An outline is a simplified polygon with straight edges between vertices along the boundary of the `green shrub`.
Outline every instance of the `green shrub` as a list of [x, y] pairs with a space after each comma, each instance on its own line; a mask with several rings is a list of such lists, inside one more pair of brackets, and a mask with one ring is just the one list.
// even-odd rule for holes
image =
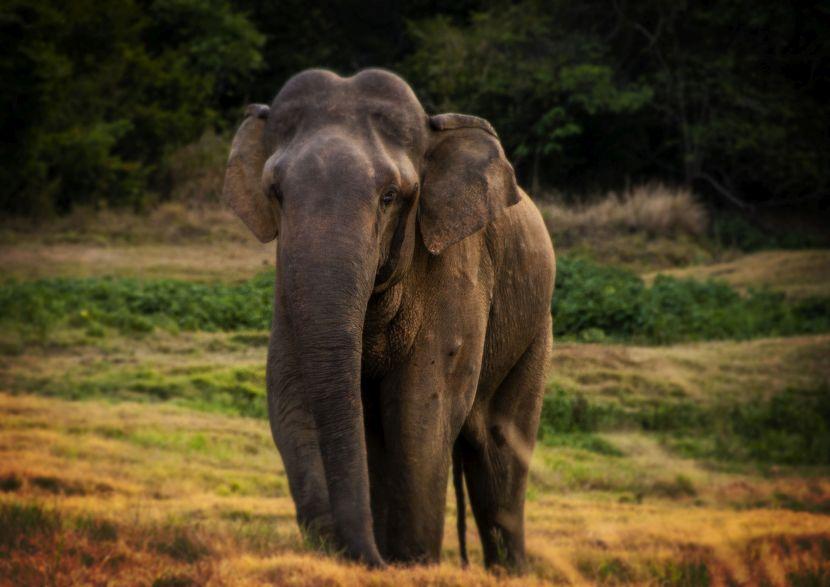
[[11, 322], [29, 338], [41, 338], [50, 329], [62, 324], [87, 327], [95, 333], [97, 325], [105, 325], [127, 333], [145, 333], [157, 326], [178, 328], [187, 330], [224, 331], [268, 328], [272, 312], [273, 274], [266, 273], [240, 284], [203, 284], [174, 280], [145, 281], [123, 278], [58, 278], [19, 283], [8, 283], [0, 286], [0, 314], [5, 322]]
[[815, 298], [791, 302], [782, 294], [766, 291], [751, 291], [745, 297], [725, 282], [679, 279], [667, 276], [658, 276], [650, 288], [635, 274], [618, 268], [601, 266], [581, 259], [560, 258], [557, 267], [556, 289], [552, 303], [555, 335], [586, 341], [601, 341], [605, 338], [663, 344], [684, 341], [720, 339], [740, 339], [830, 331], [830, 298]]
[[624, 453], [611, 443], [601, 437], [594, 434], [584, 433], [571, 433], [559, 434], [547, 432], [542, 437], [542, 442], [549, 447], [556, 447], [577, 449], [609, 456], [623, 456]]
[[592, 331], [592, 337], [596, 337], [599, 332], [623, 337], [634, 336], [639, 312], [637, 302], [642, 298], [645, 287], [641, 279], [633, 273], [617, 268], [600, 266], [584, 260], [559, 257], [557, 264], [556, 288], [553, 298], [554, 332], [559, 335], [567, 334], [572, 335]]
[[[601, 342], [607, 339], [662, 344], [684, 341], [784, 335], [830, 331], [830, 297], [789, 301], [781, 294], [757, 290], [744, 297], [725, 282], [684, 280], [661, 276], [648, 288], [636, 274], [620, 269], [601, 266], [583, 260], [563, 258], [558, 263], [557, 285], [552, 304], [555, 334], [589, 342]], [[105, 326], [127, 333], [142, 334], [159, 327], [174, 331], [180, 330], [228, 331], [269, 329], [272, 310], [274, 272], [267, 272], [244, 282], [203, 284], [177, 280], [140, 280], [128, 278], [62, 278], [0, 284], [0, 322], [17, 330], [25, 340], [44, 340], [52, 329], [63, 325], [83, 329], [91, 336], [101, 337]]]
[[709, 405], [702, 405], [687, 401], [646, 402], [627, 406], [624, 410], [615, 404], [592, 400], [557, 388], [544, 397], [539, 433], [542, 443], [551, 446], [564, 446], [612, 455], [616, 448], [591, 433], [595, 432], [628, 429], [660, 434], [664, 444], [685, 457], [790, 465], [830, 465], [830, 388], [825, 386], [817, 389], [789, 389], [764, 400], [758, 399], [741, 403], [725, 400]]
[[551, 435], [594, 432], [600, 430], [620, 427], [627, 417], [616, 406], [609, 404], [601, 404], [589, 402], [583, 395], [570, 393], [561, 388], [557, 387], [552, 392], [546, 395], [543, 399], [539, 431], [540, 435], [547, 436]]
[[825, 387], [815, 390], [788, 390], [761, 402], [753, 402], [732, 406], [726, 413], [727, 425], [720, 427], [715, 445], [720, 457], [734, 459], [750, 459], [758, 461], [798, 465], [830, 464], [830, 388]]

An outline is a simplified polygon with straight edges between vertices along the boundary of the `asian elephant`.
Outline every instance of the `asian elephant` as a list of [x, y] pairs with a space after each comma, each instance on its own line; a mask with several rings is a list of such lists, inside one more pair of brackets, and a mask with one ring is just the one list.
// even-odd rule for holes
[[538, 427], [545, 370], [552, 341], [550, 307], [555, 271], [553, 247], [539, 211], [518, 185], [492, 125], [479, 117], [457, 114], [428, 115], [407, 83], [391, 72], [371, 68], [347, 78], [317, 69], [304, 71], [286, 82], [270, 106], [251, 105], [234, 138], [226, 171], [223, 198], [262, 243], [278, 238], [274, 308], [267, 363], [268, 409], [273, 436], [283, 460], [301, 529], [327, 539], [348, 557], [376, 567], [391, 562], [437, 562], [440, 556], [449, 470], [452, 462], [463, 530], [463, 476], [483, 546], [485, 562], [521, 570], [525, 562], [524, 497], [530, 457]]

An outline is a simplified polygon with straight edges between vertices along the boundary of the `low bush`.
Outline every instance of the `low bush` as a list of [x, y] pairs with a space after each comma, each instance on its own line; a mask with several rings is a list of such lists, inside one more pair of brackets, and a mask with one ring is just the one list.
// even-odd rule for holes
[[830, 389], [823, 387], [815, 389], [789, 389], [765, 399], [742, 402], [721, 401], [708, 405], [686, 401], [632, 404], [624, 410], [614, 404], [588, 400], [583, 396], [556, 388], [544, 397], [539, 433], [541, 441], [550, 446], [567, 446], [613, 455], [594, 432], [618, 430], [639, 430], [660, 435], [667, 446], [684, 456], [728, 461], [794, 465], [830, 465]]
[[[558, 262], [556, 291], [552, 303], [555, 334], [587, 341], [617, 340], [659, 344], [712, 339], [739, 339], [830, 331], [830, 298], [815, 298], [793, 301], [771, 291], [751, 291], [746, 297], [726, 283], [658, 276], [650, 288], [634, 273], [566, 257]], [[267, 272], [245, 282], [202, 284], [176, 280], [140, 280], [128, 278], [64, 278], [0, 284], [0, 324], [20, 331], [26, 340], [44, 339], [50, 331], [59, 326], [82, 328], [91, 336], [103, 336], [102, 326], [140, 335], [159, 327], [174, 330], [232, 331], [269, 329], [272, 310], [274, 272]]]
[[202, 284], [173, 280], [144, 281], [125, 278], [62, 278], [0, 285], [0, 315], [5, 322], [10, 323], [32, 338], [42, 337], [51, 329], [63, 325], [87, 328], [103, 325], [129, 333], [149, 332], [156, 326], [185, 330], [228, 331], [244, 329], [268, 329], [271, 317], [273, 290], [273, 274], [266, 273], [248, 281], [237, 284]]
[[540, 434], [544, 435], [563, 434], [582, 434], [618, 427], [626, 420], [626, 416], [616, 406], [609, 404], [600, 404], [591, 402], [583, 395], [570, 393], [560, 387], [556, 387], [544, 396], [543, 401], [540, 424]]
[[830, 387], [811, 390], [791, 389], [776, 395], [765, 401], [753, 402], [731, 406], [716, 419], [721, 423], [715, 429], [714, 443], [706, 450], [700, 451], [705, 455], [731, 460], [747, 460], [794, 465], [830, 465]]
[[744, 297], [726, 282], [681, 279], [660, 275], [649, 288], [636, 274], [618, 268], [601, 266], [582, 259], [559, 258], [555, 290], [552, 304], [555, 334], [590, 341], [609, 339], [663, 344], [684, 341], [723, 339], [745, 339], [762, 336], [777, 336], [830, 331], [830, 299], [820, 297], [793, 302], [781, 294], [765, 290], [754, 290]]

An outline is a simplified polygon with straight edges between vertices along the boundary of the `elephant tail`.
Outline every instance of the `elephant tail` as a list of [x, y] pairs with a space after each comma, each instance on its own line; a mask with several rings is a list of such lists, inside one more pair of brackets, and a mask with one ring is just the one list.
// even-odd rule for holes
[[463, 465], [459, 443], [457, 441], [453, 448], [452, 457], [453, 477], [454, 489], [456, 497], [456, 508], [457, 530], [461, 563], [462, 567], [468, 567], [468, 559], [466, 545], [466, 509], [464, 489], [463, 470]]

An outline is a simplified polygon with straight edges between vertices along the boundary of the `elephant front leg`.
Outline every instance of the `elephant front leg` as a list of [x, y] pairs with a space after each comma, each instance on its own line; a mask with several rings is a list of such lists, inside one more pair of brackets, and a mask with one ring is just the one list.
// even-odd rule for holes
[[414, 563], [435, 563], [439, 561], [443, 534], [446, 492], [450, 465], [451, 445], [441, 403], [434, 398], [426, 398], [424, 405], [418, 407], [405, 402], [396, 402], [384, 412], [385, 438], [383, 476], [384, 480], [385, 512], [384, 536], [381, 541], [384, 545], [384, 556], [391, 561]]
[[286, 393], [283, 385], [269, 372], [268, 383], [268, 409], [273, 439], [281, 456], [288, 480], [291, 495], [296, 507], [297, 522], [306, 539], [321, 547], [334, 542], [334, 528], [322, 460], [312, 417], [301, 401], [299, 394]]

